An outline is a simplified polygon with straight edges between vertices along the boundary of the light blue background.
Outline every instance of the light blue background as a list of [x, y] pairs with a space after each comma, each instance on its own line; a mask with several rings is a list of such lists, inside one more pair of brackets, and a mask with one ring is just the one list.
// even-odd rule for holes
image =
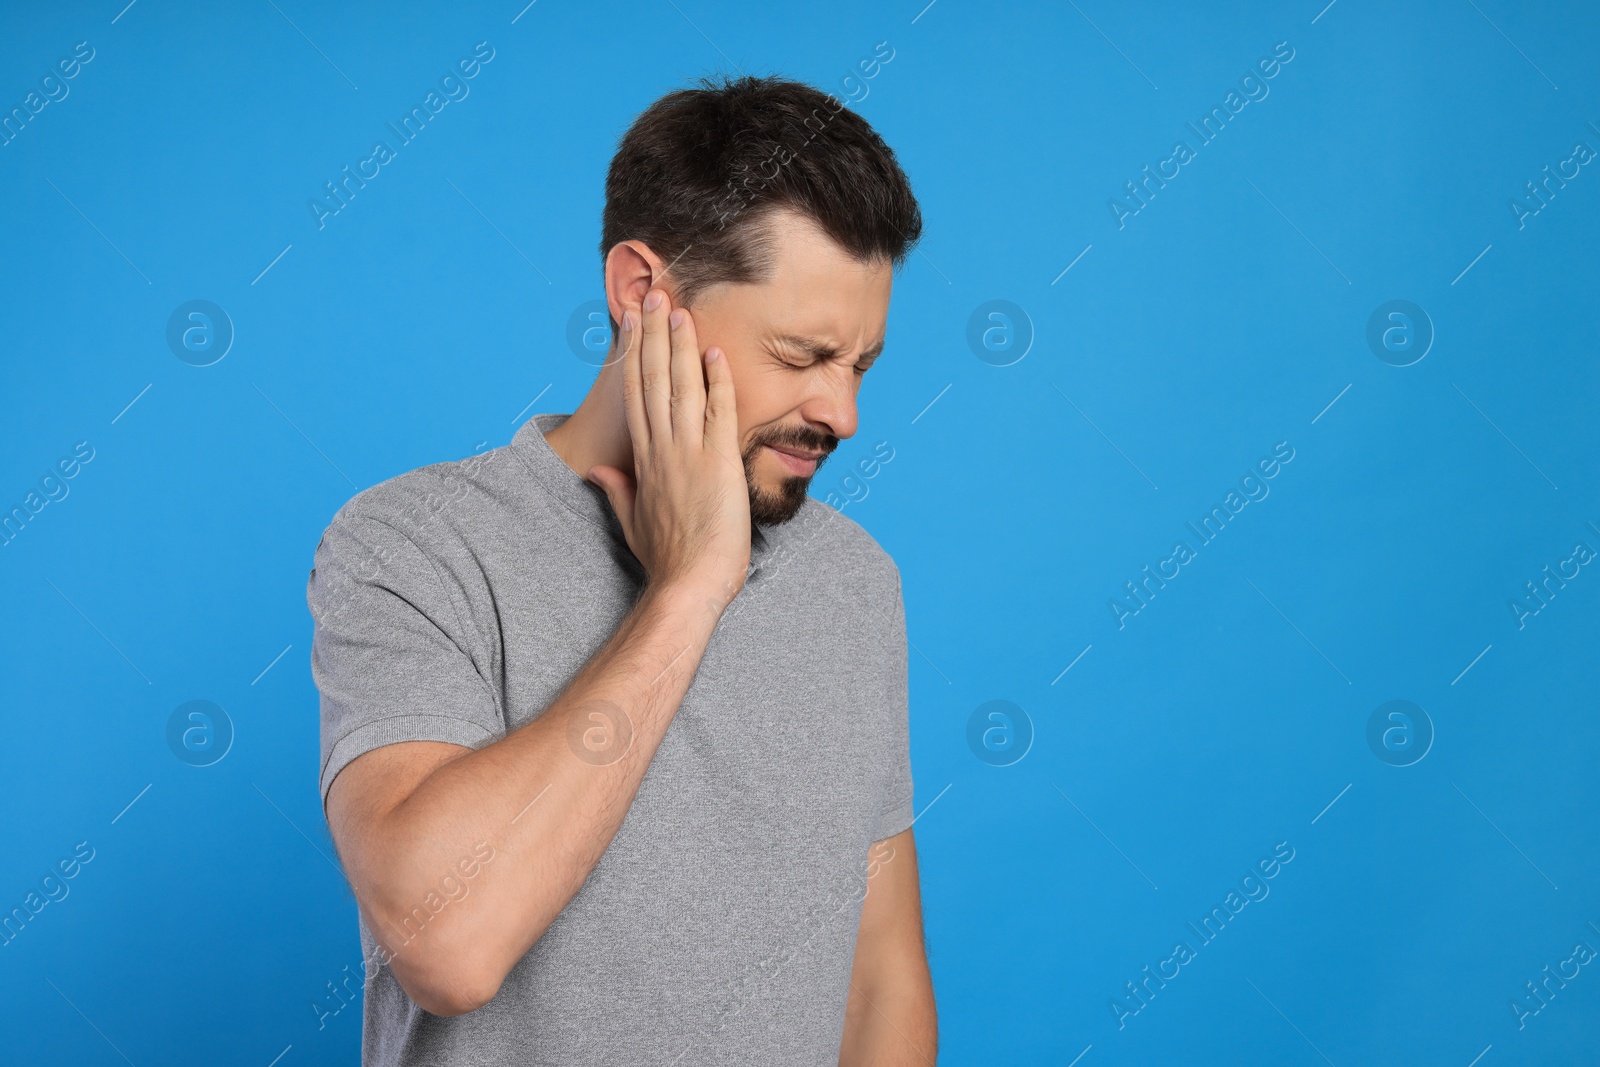
[[[113, 3], [7, 6], [0, 18], [0, 107], [11, 109], [82, 39], [96, 55], [0, 154], [6, 235], [0, 265], [0, 503], [8, 511], [80, 440], [96, 455], [1, 553], [6, 825], [0, 904], [9, 911], [81, 840], [96, 856], [0, 954], [0, 1060], [84, 1064], [355, 1063], [361, 1031], [357, 1004], [318, 1026], [313, 1003], [360, 958], [353, 907], [320, 815], [305, 579], [320, 530], [353, 492], [420, 465], [504, 443], [531, 413], [575, 408], [594, 373], [566, 344], [568, 316], [601, 293], [597, 244], [605, 169], [620, 133], [658, 95], [713, 69], [787, 73], [834, 92], [881, 40], [895, 51], [854, 105], [898, 152], [925, 210], [925, 240], [895, 284], [887, 351], [861, 391], [861, 429], [817, 475], [821, 498], [880, 440], [895, 452], [845, 507], [900, 563], [909, 615], [913, 746], [929, 952], [939, 997], [943, 1063], [1553, 1064], [1600, 1052], [1600, 972], [1588, 965], [1520, 1030], [1510, 1002], [1582, 941], [1600, 949], [1595, 646], [1600, 575], [1585, 567], [1520, 629], [1508, 603], [1581, 540], [1600, 549], [1595, 350], [1599, 171], [1590, 163], [1520, 229], [1508, 202], [1581, 141], [1600, 150], [1600, 22], [1591, 6], [1463, 2], [1205, 5], [830, 3], [759, 12], [694, 0], [588, 6], [562, 2], [339, 8], [291, 0], [233, 5]], [[322, 230], [306, 205], [481, 40], [495, 59]], [[1294, 461], [1122, 629], [1108, 604], [1282, 440]], [[1122, 229], [1107, 204], [1283, 40], [1295, 58]], [[1120, 1029], [1110, 1004], [1281, 841], [1296, 851], [1269, 887]], [[196, 769], [167, 749], [166, 717], [193, 698], [226, 708], [237, 734], [224, 760]], [[167, 349], [167, 317], [192, 298], [224, 307], [238, 335], [224, 360], [195, 368]], [[1366, 346], [1367, 317], [1391, 298], [1419, 304], [1437, 333], [1425, 359], [1394, 368]], [[1023, 707], [1036, 736], [1020, 763], [988, 766], [966, 744], [967, 717], [994, 698]], [[1373, 709], [1401, 698], [1426, 710], [1437, 736], [1420, 763], [1388, 766], [1366, 744]], [[1021, 361], [994, 367], [967, 347], [968, 317], [995, 298], [1021, 306], [1034, 336]]]

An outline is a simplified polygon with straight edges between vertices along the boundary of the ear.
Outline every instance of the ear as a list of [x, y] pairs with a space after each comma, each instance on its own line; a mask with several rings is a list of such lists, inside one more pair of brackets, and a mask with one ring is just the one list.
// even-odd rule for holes
[[605, 266], [606, 299], [614, 328], [620, 321], [623, 308], [630, 305], [638, 307], [652, 287], [658, 286], [666, 291], [673, 305], [677, 306], [677, 292], [673, 280], [667, 277], [666, 263], [642, 241], [630, 240], [615, 244], [607, 255]]

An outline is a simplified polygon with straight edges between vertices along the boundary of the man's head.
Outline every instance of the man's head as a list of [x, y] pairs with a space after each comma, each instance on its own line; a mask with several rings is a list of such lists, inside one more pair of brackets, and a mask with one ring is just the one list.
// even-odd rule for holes
[[[601, 244], [613, 333], [623, 305], [638, 304], [653, 285], [667, 290], [674, 306], [690, 309], [701, 348], [717, 347], [726, 353], [734, 379], [741, 446], [754, 522], [769, 525], [787, 521], [800, 509], [816, 465], [857, 427], [855, 401], [862, 375], [882, 346], [893, 274], [921, 235], [920, 210], [894, 154], [863, 119], [812, 86], [786, 79], [746, 77], [669, 93], [640, 115], [623, 137], [608, 173]], [[781, 450], [820, 456], [814, 464], [786, 458]]]

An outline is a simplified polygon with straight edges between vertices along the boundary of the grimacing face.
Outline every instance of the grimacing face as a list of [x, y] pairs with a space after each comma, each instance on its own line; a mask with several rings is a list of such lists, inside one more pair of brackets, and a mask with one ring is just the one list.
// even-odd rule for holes
[[752, 522], [767, 526], [789, 521], [803, 505], [812, 476], [839, 442], [857, 432], [856, 398], [865, 372], [883, 348], [893, 272], [888, 260], [866, 265], [854, 259], [806, 217], [783, 208], [770, 215], [773, 267], [770, 278], [759, 284], [721, 284], [710, 287], [690, 310], [701, 349], [717, 346], [725, 353], [734, 380], [741, 451], [749, 487]]

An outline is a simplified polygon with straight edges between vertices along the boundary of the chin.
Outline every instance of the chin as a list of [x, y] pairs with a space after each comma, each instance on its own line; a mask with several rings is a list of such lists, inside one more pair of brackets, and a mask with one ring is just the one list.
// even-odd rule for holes
[[752, 522], [757, 525], [773, 526], [788, 522], [796, 515], [806, 500], [811, 477], [798, 477], [785, 475], [773, 480], [750, 483], [750, 506]]

